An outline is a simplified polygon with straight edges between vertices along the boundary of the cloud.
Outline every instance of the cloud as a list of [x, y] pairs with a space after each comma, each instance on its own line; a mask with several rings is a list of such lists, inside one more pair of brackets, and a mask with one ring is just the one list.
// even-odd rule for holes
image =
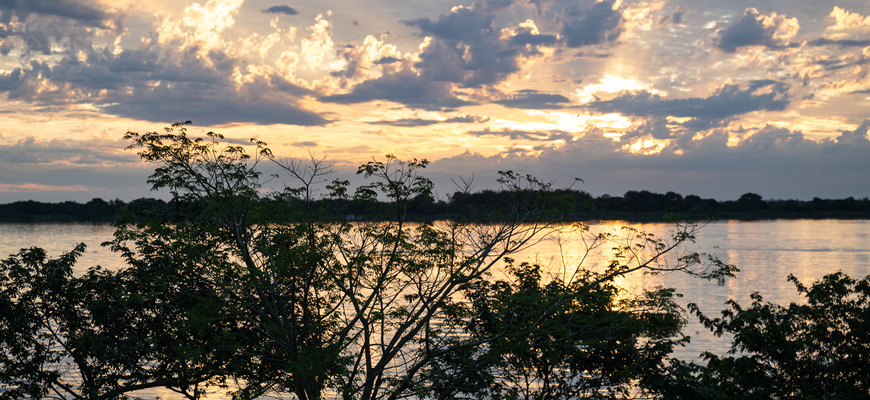
[[325, 117], [304, 107], [302, 102], [314, 96], [313, 91], [298, 84], [268, 65], [255, 68], [244, 58], [245, 52], [237, 48], [245, 45], [225, 41], [221, 35], [234, 24], [232, 16], [241, 4], [241, 0], [211, 0], [204, 6], [195, 4], [186, 8], [184, 17], [176, 20], [167, 17], [160, 21], [159, 36], [141, 42], [139, 48], [123, 49], [90, 45], [74, 53], [51, 59], [35, 59], [5, 73], [0, 72], [0, 92], [6, 92], [7, 98], [42, 103], [47, 107], [75, 107], [83, 103], [109, 114], [158, 122], [189, 120], [205, 125], [239, 122], [266, 124], [324, 125], [329, 122]]
[[437, 21], [432, 21], [427, 18], [404, 22], [408, 25], [418, 27], [423, 35], [433, 38], [421, 50], [419, 57], [420, 61], [414, 65], [425, 79], [457, 83], [465, 87], [474, 87], [501, 82], [510, 75], [519, 71], [518, 57], [520, 52], [499, 39], [499, 33], [492, 25], [495, 16], [476, 11], [469, 8], [455, 8], [451, 13], [440, 16]]
[[325, 125], [330, 121], [317, 113], [306, 110], [294, 103], [291, 99], [281, 100], [251, 96], [230, 90], [226, 91], [185, 85], [191, 89], [180, 87], [171, 88], [163, 87], [152, 90], [144, 89], [122, 102], [115, 102], [101, 107], [105, 112], [119, 116], [156, 122], [162, 122], [182, 120], [191, 120], [198, 124], [207, 126], [234, 123], [248, 123], [261, 125], [282, 124], [308, 126]]
[[478, 115], [464, 114], [445, 119], [433, 119], [413, 118], [368, 122], [369, 124], [395, 126], [398, 127], [415, 127], [449, 123], [457, 123], [461, 124], [486, 122], [490, 119], [484, 116]]
[[390, 56], [385, 56], [387, 57], [382, 57], [374, 61], [374, 64], [378, 65], [383, 64], [390, 64], [399, 62], [403, 61], [399, 58]]
[[363, 82], [355, 86], [350, 93], [330, 95], [321, 97], [320, 100], [327, 102], [350, 104], [379, 100], [384, 100], [404, 104], [411, 107], [427, 110], [450, 110], [473, 103], [469, 101], [458, 99], [454, 93], [454, 85], [448, 82], [428, 80], [411, 72], [404, 71], [396, 74], [385, 75], [380, 78]]
[[717, 48], [728, 53], [733, 53], [742, 47], [761, 46], [773, 49], [779, 49], [798, 46], [798, 44], [788, 42], [798, 33], [799, 27], [797, 18], [790, 19], [783, 15], [778, 15], [775, 11], [766, 16], [754, 8], [747, 8], [742, 19], [736, 23], [718, 31], [718, 35], [715, 39], [715, 44]]
[[117, 141], [107, 141], [96, 147], [89, 141], [64, 139], [42, 140], [29, 136], [8, 145], [0, 145], [0, 165], [64, 165], [93, 166], [113, 166], [136, 163], [138, 158], [134, 153], [124, 153], [125, 144]]
[[[523, 65], [533, 58], [545, 56], [542, 50], [557, 45], [556, 36], [541, 33], [530, 19], [515, 26], [499, 29], [494, 26], [495, 12], [512, 5], [511, 1], [476, 3], [471, 7], [454, 7], [450, 13], [443, 14], [436, 20], [425, 18], [402, 21], [405, 25], [419, 29], [424, 38], [417, 54], [402, 56], [394, 46], [388, 46], [373, 38], [367, 38], [363, 46], [349, 46], [343, 51], [347, 68], [332, 75], [346, 78], [346, 92], [322, 96], [321, 101], [341, 103], [357, 103], [378, 100], [386, 100], [425, 110], [450, 110], [475, 103], [470, 93], [474, 90], [501, 84], [522, 69]], [[562, 99], [551, 97], [551, 106]], [[403, 121], [408, 124], [425, 123], [422, 121]]]
[[587, 105], [594, 110], [606, 113], [614, 112], [638, 116], [693, 118], [706, 123], [726, 120], [734, 116], [760, 110], [777, 111], [783, 110], [789, 105], [789, 84], [770, 80], [760, 80], [742, 84], [726, 84], [708, 97], [698, 98], [667, 99], [648, 91], [624, 92], [612, 100], [591, 102]]
[[528, 20], [514, 27], [499, 30], [493, 25], [497, 15], [491, 13], [491, 8], [481, 7], [456, 7], [448, 14], [443, 14], [435, 21], [425, 18], [402, 22], [406, 25], [419, 28], [422, 35], [429, 38], [424, 43], [418, 56], [420, 61], [413, 65], [424, 78], [439, 81], [453, 82], [467, 88], [473, 88], [501, 83], [520, 70], [525, 59], [541, 55], [541, 48], [555, 45], [555, 36], [540, 33], [532, 21]]
[[669, 17], [674, 24], [681, 24], [683, 21], [684, 15], [686, 14], [686, 10], [679, 6], [675, 8], [673, 12]]
[[557, 44], [557, 36], [552, 34], [534, 34], [530, 32], [520, 32], [510, 37], [510, 44], [522, 46], [526, 45], [541, 46], [553, 46]]
[[83, 1], [61, 0], [0, 0], [0, 54], [5, 55], [18, 48], [24, 60], [33, 53], [48, 55], [53, 54], [75, 54], [77, 51], [91, 49], [95, 37], [109, 33], [119, 33], [123, 31], [126, 14], [121, 10], [111, 7], [98, 7]]
[[275, 13], [289, 15], [297, 15], [298, 13], [296, 10], [286, 5], [280, 5], [276, 6], [273, 6], [261, 12], [266, 13]]
[[539, 131], [532, 131], [516, 130], [508, 128], [495, 129], [488, 127], [480, 131], [470, 131], [466, 133], [475, 136], [507, 137], [513, 140], [517, 140], [521, 139], [535, 141], [544, 141], [551, 142], [560, 140], [569, 141], [575, 137], [572, 133], [559, 130]]
[[812, 46], [826, 46], [849, 47], [865, 47], [870, 46], [870, 39], [861, 40], [853, 39], [838, 39], [820, 38], [809, 41], [808, 44]]
[[55, 16], [74, 21], [82, 25], [110, 30], [122, 30], [123, 13], [110, 7], [97, 7], [84, 1], [66, 0], [2, 0], [0, 4], [0, 20], [6, 25], [14, 16], [23, 21], [33, 14], [44, 16]]
[[571, 101], [563, 95], [552, 93], [545, 93], [534, 90], [520, 90], [512, 93], [505, 98], [500, 100], [495, 100], [494, 103], [513, 108], [549, 109], [556, 109], [565, 107]]
[[616, 0], [604, 0], [593, 3], [588, 9], [582, 10], [576, 6], [569, 7], [563, 14], [564, 23], [561, 33], [568, 47], [577, 47], [602, 44], [617, 41], [623, 30], [622, 25], [624, 21], [622, 14], [615, 8]]
[[863, 29], [870, 28], [870, 16], [866, 17], [863, 16], [858, 13], [854, 13], [849, 10], [845, 10], [839, 7], [835, 6], [829, 15], [829, 18], [834, 21], [834, 25], [827, 27], [828, 30], [834, 30]]
[[368, 34], [361, 45], [346, 45], [340, 52], [340, 56], [344, 61], [343, 69], [331, 72], [332, 76], [345, 78], [341, 86], [349, 86], [367, 80], [376, 79], [387, 73], [395, 73], [405, 68], [403, 56], [394, 45], [385, 43], [383, 38], [379, 39]]
[[[797, 198], [810, 199], [814, 196], [833, 198], [870, 196], [867, 186], [857, 187], [854, 182], [866, 182], [870, 177], [870, 160], [865, 156], [870, 149], [867, 133], [870, 128], [869, 120], [853, 131], [844, 131], [835, 139], [818, 142], [805, 138], [801, 132], [772, 126], [752, 128], [749, 137], [736, 146], [729, 147], [726, 132], [718, 130], [701, 139], [691, 140], [695, 145], [680, 153], [667, 149], [657, 154], [645, 155], [630, 154], [622, 149], [623, 141], [615, 141], [605, 137], [600, 129], [592, 128], [559, 146], [543, 146], [530, 150], [513, 148], [487, 156], [472, 152], [433, 161], [428, 169], [437, 174], [435, 178], [447, 181], [458, 171], [474, 171], [476, 190], [490, 188], [497, 171], [507, 169], [527, 173], [558, 185], [571, 183], [576, 176], [586, 181], [580, 188], [597, 196], [605, 193], [618, 195], [630, 190], [648, 190], [660, 193], [671, 191], [683, 194], [694, 194], [721, 199], [731, 199], [747, 192], [759, 193], [766, 198]], [[515, 138], [526, 138], [519, 134]]]

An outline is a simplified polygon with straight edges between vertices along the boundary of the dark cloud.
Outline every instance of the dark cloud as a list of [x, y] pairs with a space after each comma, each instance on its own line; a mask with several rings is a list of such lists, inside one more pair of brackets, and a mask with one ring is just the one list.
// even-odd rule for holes
[[459, 8], [446, 15], [441, 15], [437, 21], [432, 21], [427, 18], [413, 21], [406, 21], [406, 25], [418, 27], [423, 35], [436, 38], [419, 54], [421, 61], [415, 65], [426, 79], [458, 83], [466, 87], [473, 87], [500, 82], [519, 70], [518, 58], [521, 53], [500, 40], [498, 29], [492, 26], [494, 15], [482, 13], [468, 8]]
[[627, 140], [637, 137], [644, 137], [649, 136], [658, 139], [667, 139], [676, 136], [680, 136], [680, 132], [672, 132], [671, 128], [668, 125], [667, 117], [650, 117], [642, 123], [636, 130], [627, 133], [621, 137]]
[[621, 12], [613, 9], [616, 0], [605, 0], [592, 4], [588, 9], [582, 10], [576, 6], [569, 7], [563, 15], [564, 25], [561, 33], [564, 38], [568, 47], [578, 47], [590, 45], [596, 45], [616, 41], [622, 32], [623, 18]]
[[398, 62], [401, 62], [402, 60], [395, 57], [383, 57], [373, 62], [375, 63], [373, 64], [379, 65], [386, 64], [390, 64]]
[[470, 115], [466, 114], [442, 120], [437, 120], [417, 118], [369, 122], [369, 124], [394, 126], [401, 127], [414, 127], [448, 123], [477, 123], [489, 121], [488, 117], [477, 115]]
[[789, 43], [775, 37], [776, 33], [780, 28], [780, 24], [784, 22], [784, 18], [774, 19], [769, 19], [753, 8], [747, 8], [742, 19], [736, 23], [718, 31], [718, 36], [715, 40], [716, 47], [728, 53], [735, 53], [740, 47], [758, 46], [762, 46], [774, 49], [800, 46], [796, 43]]
[[272, 124], [285, 124], [307, 126], [324, 125], [330, 122], [319, 114], [306, 110], [295, 104], [292, 98], [277, 98], [261, 97], [244, 90], [238, 92], [231, 87], [211, 87], [195, 84], [176, 84], [172, 86], [160, 86], [153, 88], [139, 88], [119, 102], [113, 102], [102, 107], [105, 112], [125, 117], [156, 122], [191, 120], [200, 125], [217, 125], [233, 123], [248, 123], [265, 125]]
[[423, 35], [436, 37], [442, 39], [469, 42], [477, 42], [486, 37], [497, 33], [492, 25], [495, 15], [464, 7], [460, 7], [447, 14], [442, 14], [437, 21], [433, 21], [428, 18], [422, 18], [415, 20], [403, 21], [406, 25], [419, 27]]
[[448, 14], [443, 14], [435, 21], [425, 18], [402, 22], [406, 25], [419, 28], [422, 35], [434, 38], [420, 54], [421, 61], [415, 65], [425, 79], [457, 83], [465, 87], [475, 87], [498, 84], [520, 70], [520, 58], [540, 55], [539, 47], [556, 45], [555, 36], [533, 34], [529, 28], [519, 27], [511, 28], [516, 34], [506, 37], [502, 37], [502, 29], [493, 26], [496, 16], [492, 11], [512, 2], [498, 2], [498, 7], [492, 5], [456, 8]]
[[507, 137], [514, 140], [521, 139], [537, 141], [546, 141], [550, 142], [558, 140], [562, 140], [569, 141], [573, 139], [573, 134], [560, 130], [538, 131], [530, 131], [514, 130], [509, 128], [501, 129], [493, 129], [488, 127], [480, 131], [470, 131], [466, 134], [478, 136]]
[[677, 24], [681, 24], [683, 20], [683, 16], [685, 15], [686, 11], [687, 10], [680, 8], [682, 7], [677, 7], [672, 14], [671, 18], [673, 23]]
[[273, 6], [261, 12], [268, 13], [275, 13], [289, 15], [297, 15], [298, 13], [296, 10], [286, 5], [280, 5], [276, 6]]
[[309, 148], [316, 147], [319, 145], [315, 142], [311, 141], [303, 141], [299, 142], [295, 142], [291, 144], [293, 146], [298, 147]]
[[740, 142], [737, 146], [742, 150], [769, 151], [780, 150], [811, 149], [819, 146], [816, 142], [805, 139], [802, 133], [789, 130], [785, 128], [777, 127], [768, 125], [756, 131], [748, 138]]
[[557, 43], [557, 39], [556, 35], [544, 34], [533, 34], [530, 32], [522, 32], [515, 35], [510, 38], [511, 44], [522, 46], [526, 45], [543, 46], [553, 46]]
[[566, 97], [560, 94], [546, 93], [533, 90], [520, 90], [513, 93], [504, 99], [493, 101], [496, 103], [507, 107], [518, 108], [543, 109], [556, 109], [565, 107], [571, 101]]
[[56, 16], [76, 21], [84, 25], [105, 29], [117, 30], [122, 29], [123, 14], [109, 12], [105, 8], [97, 7], [82, 1], [64, 0], [0, 0], [0, 21], [7, 23], [11, 20], [12, 16], [16, 16], [22, 21], [32, 14]]
[[473, 3], [473, 8], [476, 10], [485, 12], [490, 13], [496, 12], [509, 7], [513, 6], [516, 0], [478, 0]]
[[464, 114], [459, 116], [449, 118], [444, 122], [453, 123], [478, 123], [485, 122], [489, 120], [489, 118], [485, 116], [479, 115]]
[[841, 39], [836, 39], [820, 38], [808, 42], [809, 45], [814, 46], [826, 46], [849, 47], [863, 47], [870, 46], [870, 39], [863, 40]]
[[453, 93], [453, 85], [447, 82], [439, 81], [431, 81], [410, 72], [403, 72], [391, 75], [386, 75], [380, 78], [364, 82], [355, 86], [350, 93], [320, 97], [322, 101], [346, 104], [351, 104], [379, 100], [391, 101], [426, 110], [449, 110], [473, 103], [457, 98]]
[[19, 164], [34, 165], [57, 164], [87, 166], [104, 164], [108, 163], [119, 164], [136, 163], [138, 157], [132, 153], [128, 154], [121, 151], [127, 146], [123, 143], [114, 141], [107, 141], [98, 146], [93, 146], [91, 142], [63, 139], [55, 139], [43, 141], [32, 137], [26, 137], [13, 144], [0, 146], [0, 164], [5, 165]]
[[870, 119], [862, 121], [864, 122], [854, 131], [841, 131], [841, 135], [836, 139], [836, 144], [844, 147], [848, 147], [857, 151], [862, 151], [870, 146]]
[[589, 103], [589, 107], [600, 112], [616, 112], [629, 115], [666, 117], [666, 116], [695, 118], [706, 122], [715, 121], [722, 121], [734, 116], [760, 110], [777, 111], [784, 110], [789, 103], [789, 84], [770, 80], [760, 80], [741, 85], [735, 84], [726, 84], [709, 97], [701, 98], [666, 99], [647, 91], [633, 92], [625, 92], [614, 99]]

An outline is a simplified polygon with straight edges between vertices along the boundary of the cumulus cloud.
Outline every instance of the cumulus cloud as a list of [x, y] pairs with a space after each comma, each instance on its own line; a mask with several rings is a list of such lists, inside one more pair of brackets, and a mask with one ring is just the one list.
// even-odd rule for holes
[[835, 6], [829, 15], [829, 19], [833, 20], [834, 24], [826, 28], [829, 30], [835, 30], [862, 29], [870, 28], [870, 16], [864, 17], [858, 13], [854, 13], [850, 10], [846, 10], [839, 7]]
[[615, 112], [631, 115], [644, 116], [691, 118], [708, 122], [723, 121], [738, 115], [760, 110], [777, 111], [784, 110], [790, 101], [789, 84], [770, 80], [761, 80], [740, 84], [725, 84], [708, 97], [668, 99], [648, 91], [624, 92], [612, 100], [591, 102], [587, 105], [592, 109], [604, 113]]
[[623, 30], [622, 25], [624, 21], [622, 14], [616, 8], [616, 0], [605, 0], [592, 3], [586, 10], [576, 6], [569, 7], [563, 14], [564, 23], [561, 33], [568, 47], [578, 47], [590, 45], [595, 45], [617, 41]]
[[493, 25], [496, 15], [489, 12], [488, 8], [472, 7], [456, 7], [448, 14], [443, 14], [435, 21], [425, 18], [404, 22], [408, 25], [419, 28], [422, 35], [432, 38], [421, 47], [420, 60], [414, 67], [418, 69], [422, 75], [434, 80], [442, 80], [457, 83], [464, 87], [474, 87], [497, 84], [520, 71], [523, 59], [541, 54], [540, 48], [555, 45], [555, 36], [541, 33], [532, 21], [528, 20], [514, 27], [499, 29]]
[[[418, 53], [404, 56], [393, 47], [385, 45], [374, 46], [368, 45], [369, 39], [361, 46], [350, 46], [343, 51], [347, 68], [333, 74], [348, 78], [344, 93], [331, 94], [320, 98], [326, 102], [355, 103], [377, 100], [387, 100], [426, 110], [448, 110], [475, 102], [469, 92], [499, 85], [521, 71], [525, 64], [538, 57], [545, 57], [557, 43], [556, 35], [541, 32], [531, 19], [515, 25], [499, 29], [495, 24], [496, 12], [512, 5], [512, 1], [475, 2], [472, 7], [455, 7], [435, 20], [424, 18], [402, 21], [405, 25], [419, 29], [422, 39]], [[364, 77], [354, 81], [350, 77]]]
[[766, 15], [761, 13], [756, 8], [747, 8], [741, 20], [718, 31], [718, 35], [715, 40], [716, 47], [728, 53], [733, 53], [742, 47], [761, 46], [774, 49], [799, 46], [789, 41], [798, 33], [799, 25], [797, 18], [788, 18], [775, 12]]
[[95, 37], [104, 35], [117, 34], [123, 31], [123, 23], [126, 16], [124, 11], [113, 7], [96, 5], [87, 2], [68, 0], [9, 0], [0, 2], [0, 54], [6, 55], [17, 48], [25, 58], [33, 53], [47, 55], [55, 53], [74, 54], [78, 51], [89, 49]]
[[296, 10], [286, 5], [280, 5], [276, 6], [272, 6], [262, 12], [267, 13], [273, 13], [289, 15], [297, 15], [298, 13]]
[[93, 103], [105, 112], [126, 117], [157, 122], [192, 120], [201, 125], [222, 124], [234, 122], [265, 124], [323, 125], [328, 122], [325, 118], [298, 105], [298, 98], [313, 93], [276, 78], [272, 81], [258, 80], [239, 85], [230, 81], [229, 72], [205, 63], [189, 60], [179, 65], [160, 58], [156, 53], [144, 50], [139, 52], [124, 52], [117, 56], [104, 52], [91, 54], [87, 63], [67, 58], [54, 66], [34, 61], [28, 69], [19, 68], [0, 76], [0, 90], [7, 92], [9, 98], [57, 104]]
[[498, 30], [492, 26], [494, 16], [470, 8], [458, 7], [448, 14], [441, 15], [436, 22], [426, 18], [405, 22], [410, 26], [418, 27], [423, 35], [434, 38], [419, 54], [420, 61], [414, 66], [420, 70], [422, 75], [431, 79], [452, 82], [468, 87], [497, 83], [519, 70], [517, 58], [521, 53], [501, 40]]
[[331, 72], [333, 76], [344, 78], [341, 86], [351, 86], [363, 81], [379, 78], [385, 74], [400, 72], [404, 67], [402, 54], [395, 45], [385, 43], [384, 39], [368, 35], [360, 45], [348, 45], [340, 50], [340, 57], [344, 60], [343, 69]]
[[[196, 3], [187, 7], [180, 16], [162, 15], [155, 36], [142, 41], [138, 48], [120, 49], [116, 47], [89, 45], [73, 53], [47, 60], [35, 59], [0, 75], [0, 89], [11, 99], [42, 102], [48, 106], [67, 107], [88, 103], [105, 113], [157, 122], [191, 119], [204, 125], [238, 122], [265, 124], [323, 125], [329, 122], [324, 116], [303, 107], [304, 99], [314, 96], [314, 92], [269, 66], [253, 68], [244, 57], [250, 53], [248, 39], [232, 43], [223, 36], [233, 25], [242, 0], [211, 0], [204, 5]], [[291, 29], [285, 35], [278, 31], [267, 38], [274, 42], [295, 37]], [[35, 22], [28, 20], [28, 30], [36, 28]], [[262, 49], [254, 49], [256, 54], [267, 50]]]

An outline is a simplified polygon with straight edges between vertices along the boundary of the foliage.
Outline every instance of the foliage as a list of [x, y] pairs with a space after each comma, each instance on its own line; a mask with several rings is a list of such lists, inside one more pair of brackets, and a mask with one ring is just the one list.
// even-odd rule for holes
[[651, 375], [657, 375], [672, 349], [686, 340], [679, 333], [684, 321], [673, 289], [660, 289], [645, 292], [637, 297], [627, 297], [614, 281], [617, 275], [610, 271], [599, 273], [581, 269], [569, 282], [556, 277], [546, 282], [540, 266], [524, 263], [517, 266], [508, 260], [507, 268], [513, 281], [477, 279], [464, 287], [466, 301], [454, 303], [445, 308], [445, 323], [431, 328], [430, 338], [447, 334], [454, 350], [425, 342], [426, 351], [439, 354], [427, 369], [428, 381], [423, 390], [426, 398], [546, 399], [631, 397], [633, 385]]
[[0, 262], [0, 384], [0, 399], [34, 398], [114, 399], [127, 398], [130, 392], [157, 387], [167, 387], [193, 399], [203, 394], [200, 384], [219, 384], [215, 371], [223, 366], [207, 354], [184, 354], [194, 341], [210, 342], [211, 337], [183, 328], [174, 322], [181, 320], [200, 303], [201, 296], [194, 288], [172, 284], [171, 273], [158, 264], [148, 265], [148, 272], [133, 268], [118, 273], [91, 267], [81, 278], [72, 275], [72, 266], [86, 248], [79, 244], [73, 251], [55, 259], [48, 259], [44, 251], [38, 248], [26, 249]]
[[746, 309], [731, 299], [727, 303], [730, 308], [723, 311], [721, 317], [710, 318], [702, 314], [696, 306], [690, 305], [703, 324], [717, 335], [733, 334], [731, 356], [720, 356], [708, 353], [703, 356], [708, 363], [704, 366], [681, 364], [674, 370], [670, 397], [677, 399], [870, 399], [870, 276], [857, 280], [838, 272], [825, 276], [807, 288], [792, 275], [788, 278], [804, 298], [805, 302], [791, 303], [786, 306], [763, 302], [762, 296], [756, 293], [752, 295], [752, 305]]

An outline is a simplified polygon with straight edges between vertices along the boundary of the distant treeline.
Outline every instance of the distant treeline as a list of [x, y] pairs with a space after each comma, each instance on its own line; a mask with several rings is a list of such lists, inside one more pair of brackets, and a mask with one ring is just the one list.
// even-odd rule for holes
[[[574, 190], [556, 190], [536, 195], [551, 197], [552, 216], [566, 221], [621, 220], [644, 222], [663, 221], [676, 215], [682, 219], [760, 220], [767, 219], [870, 219], [870, 198], [825, 199], [815, 198], [811, 201], [793, 200], [766, 200], [754, 193], [747, 193], [732, 201], [719, 201], [692, 195], [685, 196], [672, 192], [662, 194], [645, 191], [628, 191], [622, 196], [603, 195], [595, 198], [586, 192]], [[157, 199], [139, 199], [129, 202], [96, 198], [84, 204], [76, 202], [46, 203], [34, 201], [22, 201], [0, 205], [0, 222], [112, 222], [118, 211], [126, 206], [133, 210], [161, 210], [173, 214], [187, 207]], [[460, 217], [483, 221], [496, 217], [501, 211], [513, 208], [517, 200], [514, 194], [489, 190], [474, 193], [455, 192], [446, 200], [437, 201], [428, 197], [418, 197], [406, 205], [402, 211], [408, 218], [417, 220], [454, 219]], [[314, 202], [314, 206], [324, 211], [324, 215], [336, 215], [352, 219], [372, 219], [392, 209], [393, 205], [374, 201], [324, 199]], [[264, 206], [277, 210], [291, 211], [298, 202], [293, 199], [264, 201]]]

